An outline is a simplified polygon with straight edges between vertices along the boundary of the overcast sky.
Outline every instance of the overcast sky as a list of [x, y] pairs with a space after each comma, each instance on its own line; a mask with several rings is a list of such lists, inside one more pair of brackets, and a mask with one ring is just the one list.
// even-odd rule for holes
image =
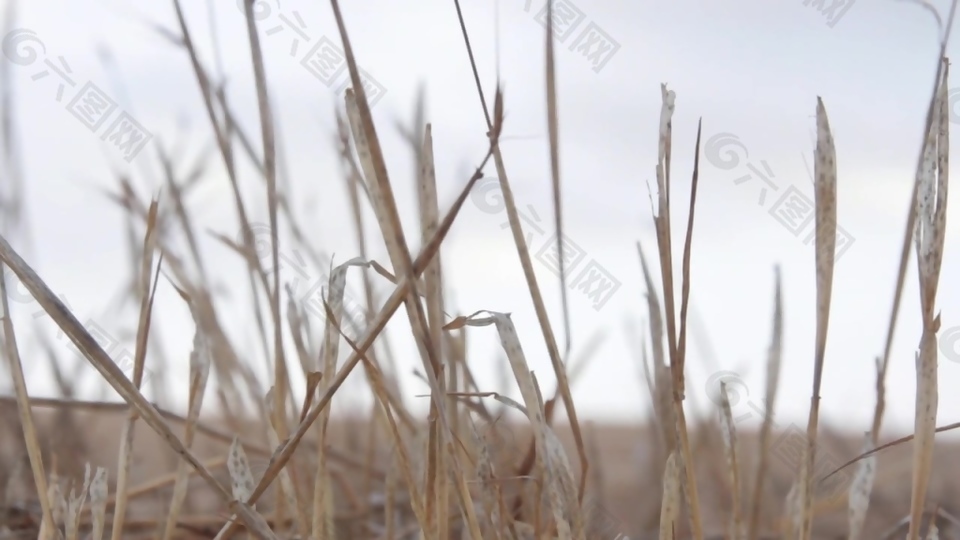
[[[921, 132], [936, 67], [938, 30], [931, 14], [905, 1], [860, 1], [831, 12], [808, 0], [754, 0], [725, 3], [690, 0], [659, 2], [557, 0], [565, 22], [559, 27], [557, 51], [561, 157], [566, 235], [583, 255], [570, 275], [601, 268], [613, 294], [594, 300], [574, 287], [570, 295], [574, 352], [600, 330], [607, 337], [573, 391], [580, 415], [598, 419], [636, 419], [649, 408], [636, 353], [647, 316], [636, 245], [639, 240], [651, 262], [657, 257], [648, 187], [654, 185], [662, 82], [676, 92], [673, 149], [675, 262], [680, 259], [698, 119], [703, 119], [703, 149], [692, 254], [691, 319], [695, 341], [689, 354], [688, 397], [698, 411], [710, 405], [707, 389], [718, 370], [739, 374], [743, 382], [735, 413], [758, 426], [765, 357], [770, 337], [775, 264], [782, 267], [785, 308], [785, 359], [776, 414], [782, 422], [806, 423], [812, 379], [815, 312], [812, 225], [794, 228], [776, 218], [785, 198], [811, 197], [813, 118], [818, 95], [823, 99], [837, 144], [839, 216], [847, 244], [836, 267], [821, 407], [823, 421], [857, 431], [867, 430], [874, 406], [874, 358], [883, 348]], [[32, 30], [37, 58], [10, 64], [32, 237], [10, 239], [83, 321], [92, 318], [119, 341], [115, 352], [132, 348], [137, 308], [112, 304], [129, 271], [122, 212], [97, 191], [115, 185], [111, 170], [128, 172], [145, 198], [159, 187], [158, 149], [180, 156], [179, 175], [212, 144], [212, 134], [188, 56], [147, 26], [158, 25], [179, 34], [172, 2], [34, 0], [22, 3], [16, 28]], [[433, 129], [441, 209], [446, 210], [486, 150], [486, 127], [452, 0], [352, 0], [342, 9], [359, 64], [373, 80], [374, 115], [412, 248], [419, 245], [412, 155], [395, 124], [411, 125], [418, 88], [424, 87]], [[269, 12], [258, 23], [293, 202], [315, 246], [341, 262], [358, 255], [335, 146], [335, 110], [348, 74], [310, 65], [310, 55], [341, 44], [328, 2], [260, 0]], [[536, 256], [554, 234], [545, 115], [543, 0], [462, 1], [463, 8], [488, 100], [499, 74], [505, 88], [504, 157], [518, 203], [538, 228], [524, 223], [555, 333], [564, 347], [558, 278]], [[512, 313], [529, 362], [549, 397], [555, 382], [515, 249], [495, 194], [479, 191], [465, 207], [442, 251], [449, 313], [468, 314], [481, 309]], [[939, 423], [956, 422], [960, 405], [955, 389], [960, 373], [959, 198], [951, 196], [938, 306], [942, 312]], [[232, 105], [259, 151], [259, 123], [244, 18], [235, 0], [216, 0], [213, 14]], [[921, 332], [915, 263], [911, 260], [888, 380], [887, 427], [908, 431], [913, 422], [914, 356]], [[202, 246], [211, 274], [224, 290], [222, 317], [238, 348], [262, 367], [241, 260], [207, 235]], [[158, 290], [156, 326], [173, 361], [168, 378], [184, 398], [193, 325], [180, 299], [165, 282]], [[222, 160], [215, 154], [210, 170], [188, 199], [199, 229], [238, 237], [238, 222]], [[501, 359], [494, 327], [470, 329], [472, 366], [483, 388], [495, 389]], [[407, 374], [419, 363], [400, 311], [390, 329], [410, 404], [426, 385]], [[216, 65], [207, 3], [184, 2], [188, 22], [208, 70]], [[265, 189], [244, 158], [241, 173], [245, 199], [257, 222], [267, 223]], [[117, 105], [98, 126], [69, 110], [76, 96], [93, 101], [104, 95]], [[35, 353], [28, 362], [29, 389], [39, 396], [55, 391], [45, 362]], [[118, 149], [111, 135], [125, 135], [126, 117], [151, 135], [142, 148]], [[37, 307], [21, 301], [13, 311], [24, 334]], [[72, 84], [61, 82], [53, 68], [68, 64]], [[382, 242], [373, 242], [373, 259], [389, 262]], [[308, 289], [324, 269], [309, 268], [303, 286]], [[92, 386], [97, 373], [85, 365], [82, 385]], [[29, 336], [20, 339], [26, 349], [37, 345]], [[288, 242], [279, 251], [296, 258]]]

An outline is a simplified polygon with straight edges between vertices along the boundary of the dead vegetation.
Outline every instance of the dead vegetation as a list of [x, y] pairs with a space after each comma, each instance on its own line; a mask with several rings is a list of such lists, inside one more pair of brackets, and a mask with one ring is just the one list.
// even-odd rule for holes
[[[949, 162], [946, 43], [954, 13], [947, 20], [907, 221], [887, 341], [877, 363], [876, 415], [861, 448], [825, 434], [819, 422], [819, 387], [829, 365], [826, 358], [838, 212], [836, 163], [843, 145], [835, 145], [824, 100], [816, 99], [817, 141], [815, 153], [817, 316], [813, 388], [800, 470], [788, 470], [771, 457], [772, 415], [766, 415], [759, 435], [737, 433], [725, 384], [720, 385], [719, 423], [687, 416], [685, 368], [699, 170], [699, 126], [685, 231], [676, 237], [671, 218], [674, 92], [663, 84], [654, 212], [657, 265], [638, 243], [639, 269], [647, 290], [642, 364], [654, 414], [647, 425], [622, 437], [644, 439], [644, 484], [627, 503], [609, 497], [616, 490], [595, 432], [582, 432], [571, 390], [592, 346], [576, 364], [571, 360], [569, 311], [563, 291], [564, 350], [560, 348], [535, 275], [500, 147], [506, 97], [499, 83], [493, 97], [484, 94], [459, 4], [457, 11], [488, 129], [489, 145], [451, 207], [442, 210], [437, 195], [432, 128], [421, 112], [408, 137], [418, 168], [419, 253], [411, 252], [347, 28], [336, 0], [331, 0], [352, 83], [338, 121], [340, 152], [358, 239], [357, 256], [331, 268], [324, 294], [325, 323], [318, 346], [303, 307], [292, 300], [288, 286], [257, 257], [249, 207], [238, 189], [235, 147], [257, 163], [264, 181], [271, 236], [269, 262], [278, 267], [280, 219], [288, 222], [300, 247], [319, 263], [323, 259], [298, 224], [277, 181], [277, 145], [252, 0], [244, 2], [262, 128], [258, 150], [232, 119], [222, 84], [200, 61], [179, 0], [174, 0], [179, 29], [161, 32], [190, 58], [221, 160], [228, 175], [243, 233], [238, 241], [219, 236], [246, 265], [261, 343], [271, 360], [272, 376], [267, 389], [255, 378], [224, 331], [182, 190], [185, 182], [164, 162], [170, 207], [141, 199], [129, 178], [119, 176], [120, 193], [112, 198], [127, 214], [137, 279], [127, 292], [140, 306], [132, 374], [125, 373], [6, 239], [0, 236], [0, 259], [11, 272], [0, 273], [0, 296], [7, 314], [10, 279], [14, 275], [124, 402], [117, 404], [77, 401], [56, 357], [51, 363], [66, 400], [30, 398], [17, 339], [25, 330], [3, 317], [3, 352], [16, 394], [0, 401], [5, 443], [2, 479], [6, 490], [0, 505], [0, 538], [227, 538], [476, 538], [512, 539], [713, 538], [892, 538], [907, 533], [909, 540], [956, 537], [957, 522], [938, 499], [930, 503], [935, 433], [956, 426], [937, 427], [937, 288], [943, 254]], [[530, 368], [510, 315], [485, 309], [464, 317], [447, 314], [440, 248], [472, 188], [492, 163], [501, 186], [513, 239], [558, 384], [550, 396]], [[886, 372], [912, 240], [919, 267], [923, 331], [917, 354], [917, 402], [910, 471], [886, 469], [878, 454]], [[196, 327], [189, 367], [189, 404], [185, 417], [161, 409], [141, 393], [145, 374], [161, 360], [146, 351], [158, 280], [170, 279], [192, 315]], [[402, 307], [409, 322], [430, 394], [429, 417], [416, 419], [400, 399], [391, 352], [380, 333]], [[476, 384], [466, 355], [468, 335], [495, 329], [522, 399], [518, 402]], [[562, 184], [551, 11], [545, 39], [546, 88], [555, 228], [562, 232]], [[332, 418], [329, 404], [356, 367], [360, 367], [376, 404], [369, 418]], [[776, 402], [782, 353], [783, 309], [778, 268], [767, 369], [766, 402], [772, 412]], [[387, 265], [368, 259], [361, 208], [370, 204], [390, 259]], [[347, 274], [361, 273], [367, 317], [360, 322], [344, 315]], [[814, 476], [822, 447], [839, 446], [844, 456], [864, 455], [824, 478]], [[895, 484], [906, 475], [912, 478], [909, 502], [877, 494], [876, 487]], [[92, 425], [114, 417], [109, 439], [87, 437], [75, 427]], [[908, 517], [888, 530], [890, 520], [870, 520], [872, 503]], [[203, 413], [204, 398], [214, 396], [224, 413], [216, 429]], [[373, 295], [372, 279], [387, 279], [395, 288], [386, 299]], [[181, 230], [189, 248], [186, 256], [173, 248], [171, 222]], [[824, 491], [822, 482], [845, 474], [840, 491]], [[289, 369], [300, 369], [307, 385], [295, 388]], [[563, 406], [569, 425], [556, 425], [556, 407]], [[682, 260], [673, 261], [674, 241], [682, 241]], [[16, 222], [19, 214], [4, 207], [4, 218]], [[245, 415], [244, 400], [252, 399], [257, 409]], [[566, 279], [560, 243], [561, 277]]]

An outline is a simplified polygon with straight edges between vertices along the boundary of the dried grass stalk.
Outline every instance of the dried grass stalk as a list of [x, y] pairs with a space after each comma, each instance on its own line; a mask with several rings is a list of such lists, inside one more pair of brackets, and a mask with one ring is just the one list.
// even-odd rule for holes
[[[188, 413], [184, 436], [184, 445], [188, 450], [192, 445], [209, 374], [211, 361], [211, 355], [208, 343], [201, 330], [199, 321], [195, 314], [197, 323], [190, 360], [190, 384], [188, 398]], [[187, 494], [188, 482], [188, 463], [181, 460], [177, 466], [177, 479], [175, 483], [170, 507], [164, 527], [163, 540], [170, 540], [174, 534], [181, 509]]]
[[560, 169], [559, 122], [555, 57], [554, 0], [547, 0], [545, 37], [546, 93], [551, 175], [558, 255], [561, 299], [565, 334], [565, 348], [564, 357], [568, 357], [572, 344], [572, 338], [567, 290], [567, 276], [563, 222], [562, 215], [562, 198]]
[[42, 511], [42, 522], [39, 540], [46, 540], [54, 533], [59, 538], [51, 505], [51, 499], [42, 495], [48, 493], [53, 486], [48, 487], [46, 474], [44, 468], [41, 449], [34, 422], [22, 364], [10, 313], [4, 266], [0, 264], [0, 302], [2, 302], [2, 317], [5, 351], [9, 369], [12, 374], [17, 403], [19, 422], [22, 428], [32, 474]]
[[272, 531], [263, 516], [254, 511], [249, 504], [237, 501], [233, 501], [230, 505], [231, 510], [242, 519], [250, 532], [259, 540], [280, 540]]
[[89, 461], [85, 466], [84, 482], [78, 493], [75, 488], [71, 488], [69, 498], [67, 504], [65, 533], [66, 533], [66, 540], [79, 540], [80, 515], [83, 509], [89, 490], [91, 478]]
[[[356, 118], [354, 136], [361, 162], [368, 164], [365, 168], [369, 183], [378, 185], [376, 191], [370, 190], [375, 198], [380, 200], [379, 207], [382, 213], [378, 218], [392, 264], [398, 276], [414, 276], [414, 265], [404, 235], [386, 165], [352, 48], [337, 0], [330, 0], [341, 38], [353, 88], [347, 92], [348, 110]], [[432, 403], [442, 428], [442, 432], [435, 432], [434, 445], [445, 445], [450, 451], [452, 473], [458, 478], [458, 496], [473, 530], [477, 528], [469, 493], [463, 480], [462, 467], [457, 454], [450, 443], [451, 428], [445, 402], [442, 398], [445, 394], [439, 350], [435, 349], [429, 337], [429, 327], [425, 313], [417, 295], [417, 287], [412, 287], [406, 294], [404, 303], [425, 372], [434, 397]], [[434, 494], [429, 492], [427, 504], [428, 530], [432, 529]], [[350, 105], [350, 96], [356, 91], [354, 106]]]
[[807, 440], [800, 494], [803, 508], [799, 539], [810, 540], [812, 520], [813, 483], [819, 414], [819, 405], [829, 319], [836, 248], [837, 210], [837, 176], [836, 153], [833, 138], [822, 99], [818, 97], [816, 113], [817, 125], [817, 143], [815, 153], [815, 249], [817, 288], [817, 316], [813, 388], [807, 428]]
[[[581, 477], [578, 492], [578, 499], [582, 500], [588, 476], [589, 467], [576, 408], [571, 395], [565, 367], [559, 351], [554, 333], [536, 277], [526, 240], [521, 224], [499, 142], [499, 138], [502, 131], [503, 107], [502, 93], [499, 87], [494, 101], [492, 114], [488, 107], [480, 80], [479, 72], [472, 50], [459, 0], [454, 0], [460, 24], [488, 130], [487, 135], [491, 142], [491, 148], [508, 221], [537, 318], [557, 381], [557, 395], [561, 397], [569, 420], [575, 445], [579, 456]], [[525, 474], [533, 464], [532, 453], [530, 451], [520, 473]], [[549, 406], [546, 412], [549, 422], [553, 408]], [[549, 32], [546, 39], [551, 39]]]
[[803, 498], [804, 484], [803, 479], [805, 476], [806, 460], [801, 461], [801, 468], [797, 478], [791, 486], [785, 499], [784, 513], [786, 514], [785, 532], [784, 539], [787, 540], [799, 538], [803, 520]]
[[727, 462], [732, 500], [731, 530], [730, 535], [732, 540], [743, 540], [745, 531], [743, 527], [741, 503], [741, 474], [737, 451], [737, 437], [725, 381], [721, 381], [721, 405], [722, 409], [721, 422], [721, 430]]
[[[151, 269], [153, 265], [153, 256], [156, 243], [158, 208], [158, 201], [153, 198], [148, 212], [145, 236], [143, 243], [139, 285], [138, 291], [141, 296], [141, 306], [134, 362], [133, 384], [137, 389], [141, 388], [145, 366], [146, 352], [152, 311], [160, 265], [157, 265], [157, 274], [152, 278], [153, 285], [151, 289]], [[116, 490], [116, 502], [111, 540], [121, 540], [127, 506], [127, 487], [130, 470], [136, 421], [140, 417], [135, 408], [130, 407], [121, 435], [120, 449], [118, 457], [118, 474]], [[100, 540], [99, 536], [94, 540]]]
[[[311, 528], [313, 537], [319, 540], [332, 540], [335, 536], [333, 521], [333, 502], [330, 475], [327, 466], [326, 445], [326, 433], [331, 409], [328, 407], [320, 416], [317, 423], [318, 440], [317, 451], [317, 470], [314, 483], [312, 521]], [[321, 392], [329, 389], [332, 374], [336, 372], [336, 365], [339, 349], [340, 336], [338, 331], [343, 313], [343, 300], [346, 281], [346, 272], [352, 261], [333, 269], [328, 280], [329, 306], [321, 351], [322, 366], [318, 366], [326, 376], [320, 381]]]
[[52, 536], [58, 538], [64, 538], [60, 528], [64, 526], [67, 512], [67, 501], [63, 494], [60, 484], [58, 476], [56, 472], [52, 472], [49, 479], [47, 495], [46, 499], [48, 500], [52, 510], [52, 520], [49, 528], [45, 521], [41, 526], [39, 538], [44, 540]]
[[751, 512], [748, 531], [748, 540], [756, 540], [759, 533], [759, 524], [762, 507], [764, 483], [769, 462], [769, 450], [770, 438], [773, 427], [773, 413], [779, 386], [783, 347], [783, 310], [781, 272], [778, 265], [775, 269], [775, 303], [773, 315], [773, 331], [767, 359], [764, 410], [764, 416], [758, 444], [758, 461], [752, 496]]
[[[446, 360], [442, 327], [444, 323], [444, 304], [441, 253], [438, 253], [424, 272], [426, 302], [430, 341], [444, 370], [448, 372], [446, 381], [441, 378], [441, 385], [446, 392], [456, 391], [456, 363]], [[418, 153], [418, 196], [421, 226], [421, 242], [426, 243], [435, 232], [439, 223], [439, 214], [432, 132], [432, 124], [425, 123]], [[434, 444], [430, 447], [436, 458], [436, 472], [432, 477], [435, 483], [436, 505], [435, 535], [440, 538], [448, 538], [450, 533], [449, 515], [450, 495], [446, 472], [449, 466], [447, 456], [444, 450], [445, 430], [436, 430]], [[448, 416], [447, 421], [453, 432], [457, 431], [458, 416], [455, 410], [447, 411]], [[431, 414], [440, 414], [434, 406]]]
[[917, 387], [916, 392], [915, 435], [911, 505], [911, 520], [907, 540], [918, 540], [920, 533], [920, 523], [932, 466], [938, 404], [937, 349], [937, 334], [940, 324], [939, 314], [935, 314], [935, 302], [944, 248], [948, 173], [949, 116], [948, 103], [948, 63], [945, 57], [942, 61], [942, 77], [933, 107], [934, 112], [922, 151], [922, 163], [917, 177], [918, 193], [915, 241], [919, 268], [920, 294], [923, 328], [916, 360]]
[[701, 129], [698, 127], [687, 231], [684, 247], [682, 266], [681, 299], [679, 322], [680, 328], [678, 337], [674, 281], [670, 202], [670, 179], [672, 147], [672, 119], [675, 108], [675, 92], [668, 90], [666, 84], [661, 84], [662, 101], [660, 119], [656, 173], [658, 192], [658, 206], [653, 216], [659, 252], [661, 276], [663, 288], [669, 356], [670, 360], [672, 407], [675, 422], [672, 435], [680, 452], [681, 461], [679, 465], [685, 478], [683, 492], [688, 504], [691, 529], [694, 540], [703, 540], [703, 529], [694, 463], [690, 446], [685, 413], [682, 406], [685, 396], [685, 359], [686, 317], [689, 297], [690, 277], [689, 267], [698, 174]]
[[93, 523], [92, 540], [101, 540], [105, 529], [105, 518], [108, 494], [108, 473], [106, 468], [102, 467], [98, 467], [89, 487], [90, 504]]
[[667, 456], [676, 449], [675, 420], [672, 402], [673, 398], [672, 385], [667, 358], [663, 345], [664, 335], [662, 310], [655, 287], [642, 249], [638, 241], [637, 246], [643, 276], [647, 291], [646, 296], [650, 327], [654, 388], [654, 409], [658, 425], [662, 432], [661, 437], [664, 442], [663, 455]]
[[558, 538], [565, 540], [573, 538], [582, 539], [584, 534], [582, 517], [568, 461], [562, 447], [546, 421], [538, 386], [525, 358], [515, 327], [508, 314], [487, 311], [491, 317], [478, 318], [470, 317], [460, 317], [447, 325], [446, 329], [455, 329], [464, 326], [485, 326], [493, 324], [497, 329], [503, 349], [506, 354], [521, 392], [527, 416], [532, 428], [541, 470], [545, 476], [544, 485], [557, 530]]
[[[395, 313], [406, 296], [409, 289], [414, 286], [416, 277], [422, 272], [448, 232], [472, 188], [481, 177], [481, 164], [461, 192], [430, 241], [421, 250], [420, 254], [413, 263], [413, 272], [402, 279], [376, 316], [371, 322], [364, 335], [358, 344], [346, 339], [355, 350], [337, 373], [333, 383], [330, 388], [307, 413], [302, 416], [299, 426], [287, 441], [275, 451], [274, 457], [251, 496], [251, 502], [255, 502], [267, 488], [290, 458], [304, 436], [327, 405], [336, 391], [343, 383], [371, 346], [374, 340], [382, 331], [390, 317]], [[231, 522], [226, 524], [219, 534], [227, 535], [234, 531], [235, 523]], [[473, 518], [472, 508], [467, 504], [466, 511], [469, 520]], [[485, 164], [491, 155], [489, 151], [483, 162]], [[460, 491], [462, 496], [462, 485]]]
[[148, 425], [158, 433], [163, 441], [172, 448], [180, 458], [188, 462], [225, 502], [230, 501], [230, 495], [211, 473], [184, 445], [172, 432], [155, 407], [149, 403], [85, 328], [12, 247], [6, 239], [0, 236], [0, 259], [11, 268], [23, 284], [44, 310], [69, 337], [101, 375], [120, 395], [129, 404], [133, 404]]
[[493, 464], [490, 453], [490, 448], [475, 425], [471, 423], [470, 433], [474, 447], [477, 451], [476, 475], [478, 480], [484, 488], [480, 494], [480, 499], [486, 513], [490, 520], [490, 530], [495, 540], [503, 540], [503, 531], [506, 527], [504, 521], [504, 516], [500, 509], [503, 498], [501, 487], [496, 478]]
[[661, 504], [659, 535], [660, 540], [675, 540], [678, 526], [681, 504], [681, 480], [679, 468], [677, 462], [678, 458], [676, 452], [672, 452], [667, 460], [663, 478], [663, 490]]
[[[849, 489], [848, 516], [848, 540], [859, 540], [867, 514], [876, 471], [876, 456], [872, 455], [859, 463]], [[873, 448], [873, 443], [871, 433], [867, 431], [861, 453], [870, 452]]]
[[[301, 502], [295, 485], [290, 475], [296, 463], [291, 459], [290, 467], [280, 470], [280, 486], [286, 503], [294, 510], [297, 526], [302, 536], [307, 537], [309, 529], [309, 520], [304, 506]], [[280, 446], [280, 439], [275, 427], [271, 424], [267, 426], [267, 435], [270, 446], [275, 448]], [[268, 418], [275, 418], [273, 407], [276, 401], [272, 399], [272, 387], [266, 399], [264, 400]], [[318, 383], [314, 374], [308, 374], [307, 395], [311, 399]]]

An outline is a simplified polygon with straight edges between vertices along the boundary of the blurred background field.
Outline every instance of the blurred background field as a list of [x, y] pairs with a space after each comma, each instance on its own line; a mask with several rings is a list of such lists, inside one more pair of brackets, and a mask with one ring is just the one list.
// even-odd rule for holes
[[[635, 538], [655, 538], [660, 509], [662, 464], [655, 462], [650, 433], [641, 426], [605, 423], [585, 426], [593, 457], [591, 482], [600, 494], [596, 499], [618, 531]], [[337, 451], [331, 465], [338, 479], [351, 487], [341, 492], [352, 495], [339, 497], [336, 520], [346, 538], [367, 534], [362, 524], [383, 510], [382, 483], [385, 476], [381, 466], [371, 474], [376, 489], [368, 499], [362, 494], [365, 465], [367, 422], [335, 422], [330, 426], [332, 446]], [[130, 537], [154, 537], [158, 510], [169, 503], [175, 458], [149, 430], [141, 429], [137, 434], [131, 487], [144, 489], [129, 506]], [[70, 426], [58, 431], [55, 417], [43, 409], [37, 418], [41, 425], [50, 426], [44, 439], [51, 447], [66, 446], [77, 451], [57, 454], [61, 469], [81, 471], [84, 458], [99, 464], [115, 464], [122, 420], [121, 412], [76, 414]], [[883, 538], [895, 531], [909, 505], [910, 447], [902, 446], [881, 453], [870, 511], [863, 533], [863, 538]], [[719, 435], [714, 429], [695, 429], [696, 436], [705, 438], [697, 450], [696, 457], [707, 527], [719, 539], [730, 509], [723, 459], [714, 451]], [[190, 477], [189, 511], [181, 518], [182, 538], [212, 538], [227, 515], [226, 508], [199, 478]], [[773, 529], [796, 471], [785, 460], [774, 460], [768, 481], [766, 521], [772, 526], [763, 538], [780, 538]], [[11, 439], [6, 439], [4, 458], [8, 497], [31, 493], [28, 466]], [[846, 504], [828, 501], [820, 506], [815, 524], [815, 538], [836, 539], [846, 538]], [[937, 502], [945, 516], [957, 516], [957, 484], [951, 474], [935, 475], [929, 491], [930, 499]], [[197, 437], [197, 455], [222, 463], [229, 441], [219, 436], [233, 434], [215, 428], [219, 422], [210, 418], [204, 424], [214, 426], [211, 433]], [[827, 454], [844, 460], [857, 454], [861, 440], [827, 429], [820, 441]], [[24, 509], [10, 501], [5, 508], [5, 523], [33, 532], [39, 519], [39, 507], [31, 503]], [[936, 447], [936, 469], [949, 472], [958, 466], [956, 444], [944, 443]], [[268, 459], [253, 446], [247, 449], [254, 474], [262, 473]], [[740, 434], [746, 460], [755, 459], [756, 433]], [[941, 538], [956, 538], [956, 525], [947, 517], [940, 517]], [[517, 427], [515, 436], [506, 436], [512, 450], [528, 442], [528, 435]], [[568, 449], [574, 450], [569, 430], [559, 423], [557, 430]], [[382, 463], [389, 457], [390, 444], [383, 444], [376, 453]], [[229, 478], [223, 466], [214, 469], [217, 477], [225, 482]], [[6, 415], [10, 415], [9, 402], [2, 402]], [[110, 477], [115, 477], [115, 465], [110, 465]], [[250, 440], [257, 440], [252, 429]]]

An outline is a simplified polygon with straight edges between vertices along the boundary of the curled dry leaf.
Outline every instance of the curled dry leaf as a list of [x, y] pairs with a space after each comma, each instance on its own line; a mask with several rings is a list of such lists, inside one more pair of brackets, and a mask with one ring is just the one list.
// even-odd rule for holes
[[[496, 326], [500, 340], [520, 389], [529, 420], [533, 429], [537, 455], [547, 480], [547, 494], [556, 524], [559, 537], [565, 539], [582, 533], [582, 521], [579, 517], [578, 505], [570, 505], [571, 494], [566, 491], [568, 478], [572, 486], [569, 464], [561, 446], [550, 437], [551, 431], [546, 421], [538, 387], [535, 378], [529, 368], [514, 325], [508, 314], [486, 311], [491, 316], [482, 318], [466, 317], [455, 321], [461, 326], [487, 326], [492, 324]], [[574, 526], [571, 531], [571, 521]]]

